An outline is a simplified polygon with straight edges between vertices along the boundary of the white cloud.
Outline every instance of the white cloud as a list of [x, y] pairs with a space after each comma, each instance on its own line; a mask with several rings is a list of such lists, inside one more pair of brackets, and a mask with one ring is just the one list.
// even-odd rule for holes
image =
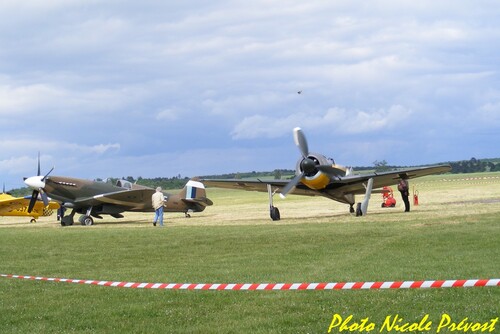
[[157, 120], [161, 120], [174, 121], [178, 119], [181, 112], [175, 108], [168, 108], [170, 109], [165, 109], [157, 113], [156, 118]]
[[24, 113], [40, 107], [41, 106], [45, 106], [53, 104], [56, 100], [64, 100], [66, 96], [65, 92], [50, 85], [44, 84], [32, 84], [21, 86], [14, 86], [7, 84], [0, 84], [0, 115], [4, 114], [6, 115], [16, 113]]
[[33, 159], [37, 158], [35, 152], [41, 152], [42, 155], [53, 155], [59, 152], [65, 152], [69, 154], [77, 154], [82, 156], [89, 155], [101, 155], [107, 153], [115, 153], [119, 151], [121, 147], [119, 143], [111, 143], [90, 145], [73, 143], [64, 141], [57, 141], [40, 138], [34, 138], [30, 139], [2, 139], [2, 156], [16, 155], [20, 152], [33, 152]]
[[[287, 0], [240, 2], [189, 2], [65, 0], [15, 2], [8, 0], [0, 3], [0, 86], [1, 160], [4, 174], [16, 173], [15, 163], [26, 156], [35, 161], [37, 150], [76, 176], [100, 169], [113, 171], [124, 166], [132, 174], [154, 155], [169, 174], [172, 157], [204, 150], [223, 155], [228, 153], [245, 168], [260, 170], [257, 152], [266, 138], [266, 145], [277, 144], [275, 154], [286, 160], [283, 144], [294, 126], [302, 126], [318, 142], [328, 145], [333, 134], [335, 143], [344, 144], [347, 151], [360, 151], [344, 157], [350, 164], [388, 143], [400, 142], [399, 147], [410, 147], [424, 132], [435, 148], [415, 155], [410, 149], [400, 151], [399, 159], [433, 161], [472, 157], [478, 149], [496, 155], [499, 128], [498, 111], [498, 48], [500, 7], [490, 0], [479, 6], [474, 1], [465, 1], [458, 6], [452, 1], [331, 1], [297, 2]], [[192, 167], [176, 159], [176, 174]], [[179, 133], [195, 133], [189, 140], [175, 142]], [[401, 138], [395, 131], [401, 123], [408, 135]], [[480, 138], [475, 141], [460, 135], [465, 131]], [[162, 141], [157, 144], [152, 134], [160, 134]], [[219, 165], [220, 159], [209, 160], [210, 164]], [[130, 158], [138, 163], [129, 165]]]
[[340, 108], [331, 108], [323, 113], [308, 114], [298, 113], [281, 118], [277, 117], [257, 115], [246, 117], [239, 123], [234, 128], [231, 133], [233, 139], [250, 139], [263, 137], [268, 138], [275, 138], [290, 134], [290, 130], [297, 126], [312, 128], [322, 132], [328, 129], [339, 134], [358, 134], [375, 133], [392, 129], [401, 123], [405, 124], [407, 120], [412, 114], [411, 110], [399, 105], [395, 105], [385, 109], [381, 109], [369, 111], [352, 110], [352, 111]]

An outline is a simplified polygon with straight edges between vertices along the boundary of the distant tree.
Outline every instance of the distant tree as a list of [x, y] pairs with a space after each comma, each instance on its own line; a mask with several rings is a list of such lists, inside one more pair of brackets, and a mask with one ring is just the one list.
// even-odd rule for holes
[[280, 170], [276, 169], [275, 171], [274, 169], [274, 179], [276, 180], [280, 180], [282, 176], [282, 172]]
[[486, 161], [482, 161], [473, 157], [469, 160], [464, 160], [455, 162], [451, 162], [450, 164], [452, 168], [452, 173], [470, 173], [481, 172], [494, 171], [499, 169], [494, 163]]
[[378, 172], [382, 172], [387, 171], [391, 168], [388, 165], [387, 161], [385, 160], [379, 161], [377, 160], [373, 162], [373, 163], [375, 167], [375, 171]]

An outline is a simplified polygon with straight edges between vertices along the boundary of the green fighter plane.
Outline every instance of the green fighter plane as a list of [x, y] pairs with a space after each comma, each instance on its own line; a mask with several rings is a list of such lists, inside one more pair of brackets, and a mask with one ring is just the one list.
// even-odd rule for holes
[[[38, 175], [24, 179], [25, 184], [32, 188], [33, 192], [28, 209], [30, 213], [39, 195], [48, 204], [48, 196], [55, 200], [60, 202], [63, 208], [73, 209], [70, 214], [61, 218], [61, 226], [74, 225], [74, 217], [76, 213], [81, 214], [79, 221], [82, 225], [92, 226], [94, 222], [93, 217], [101, 219], [105, 213], [115, 218], [123, 218], [122, 213], [126, 211], [143, 212], [154, 212], [151, 198], [156, 189], [135, 184], [125, 180], [118, 180], [116, 185], [105, 182], [94, 181], [76, 178], [57, 176], [50, 176], [53, 168], [44, 176], [40, 175], [40, 162], [38, 162]], [[170, 194], [164, 193], [166, 201], [164, 205], [165, 212], [184, 212], [187, 218], [191, 212], [202, 212], [206, 206], [210, 206], [214, 203], [207, 198], [203, 183], [195, 180], [189, 180], [181, 191], [177, 194]]]

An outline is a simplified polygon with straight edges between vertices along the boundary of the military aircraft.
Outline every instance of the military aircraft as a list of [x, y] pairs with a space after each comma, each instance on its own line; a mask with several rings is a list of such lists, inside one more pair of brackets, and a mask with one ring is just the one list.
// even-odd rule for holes
[[[298, 195], [321, 196], [349, 205], [351, 214], [356, 212], [356, 216], [366, 215], [370, 197], [373, 189], [395, 184], [402, 178], [410, 179], [427, 175], [451, 171], [450, 165], [440, 165], [425, 167], [403, 169], [385, 172], [378, 172], [367, 174], [354, 174], [352, 169], [337, 164], [332, 160], [321, 154], [309, 152], [307, 141], [305, 136], [301, 129], [297, 127], [293, 131], [295, 144], [299, 148], [301, 155], [296, 165], [296, 176], [291, 180], [272, 180], [272, 181], [228, 179], [207, 179], [201, 180], [208, 186], [223, 188], [268, 192], [269, 198], [270, 215], [272, 220], [280, 220], [280, 213], [277, 207], [273, 206], [273, 195], [277, 193], [283, 198], [289, 193]], [[364, 202], [358, 204], [356, 210], [354, 209], [355, 195], [365, 193]], [[383, 192], [382, 189], [376, 192]]]
[[5, 192], [5, 185], [3, 191], [0, 195], [0, 216], [12, 216], [31, 217], [30, 222], [34, 223], [41, 216], [49, 216], [56, 210], [60, 207], [58, 203], [53, 201], [48, 201], [46, 205], [41, 201], [35, 199], [33, 209], [28, 213], [28, 207], [31, 200], [31, 196], [21, 197], [15, 197]]
[[[126, 211], [145, 212], [153, 212], [151, 198], [156, 189], [136, 184], [125, 180], [118, 180], [116, 185], [105, 182], [93, 181], [77, 178], [57, 176], [50, 176], [53, 168], [44, 177], [40, 173], [40, 162], [38, 162], [38, 175], [26, 178], [24, 182], [34, 190], [30, 201], [28, 212], [33, 208], [35, 199], [40, 195], [43, 201], [46, 201], [47, 195], [62, 203], [63, 208], [73, 209], [70, 214], [61, 218], [61, 226], [74, 225], [74, 217], [76, 213], [81, 214], [79, 221], [82, 225], [92, 226], [94, 222], [92, 217], [101, 219], [103, 214], [108, 214], [115, 218], [123, 218], [122, 213]], [[214, 203], [207, 198], [203, 183], [195, 180], [189, 180], [180, 192], [172, 195], [164, 193], [166, 201], [164, 211], [169, 212], [184, 212], [187, 218], [190, 212], [200, 212]]]

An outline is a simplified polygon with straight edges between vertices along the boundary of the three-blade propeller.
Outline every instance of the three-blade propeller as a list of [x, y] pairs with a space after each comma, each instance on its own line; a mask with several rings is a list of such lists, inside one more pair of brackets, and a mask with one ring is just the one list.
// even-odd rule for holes
[[305, 175], [314, 174], [317, 170], [319, 166], [317, 161], [310, 158], [309, 155], [309, 150], [306, 138], [300, 127], [297, 127], [293, 129], [294, 142], [299, 149], [301, 153], [303, 159], [300, 163], [300, 172], [281, 190], [280, 196], [283, 198], [298, 184]]
[[291, 181], [287, 183], [285, 187], [281, 190], [280, 195], [283, 198], [296, 186], [305, 175], [305, 171], [302, 164], [307, 165], [309, 170], [310, 163], [309, 160], [314, 164], [312, 160], [308, 158], [309, 153], [307, 141], [300, 127], [293, 128], [294, 141], [296, 145], [299, 149], [302, 155], [303, 159], [301, 163], [301, 167], [302, 171], [294, 177]]
[[28, 206], [28, 213], [31, 213], [39, 196], [40, 196], [45, 206], [49, 205], [49, 200], [44, 190], [45, 184], [45, 180], [54, 169], [54, 167], [46, 174], [42, 178], [41, 174], [40, 161], [40, 153], [38, 156], [38, 165], [37, 176], [30, 177], [24, 179], [25, 184], [34, 189], [33, 190], [29, 205]]
[[294, 141], [302, 156], [299, 166], [300, 168], [297, 175], [288, 183], [283, 188], [280, 195], [283, 199], [305, 176], [314, 176], [316, 173], [321, 172], [332, 178], [346, 172], [343, 169], [336, 165], [328, 164], [321, 164], [315, 157], [310, 155], [307, 141], [305, 136], [300, 127], [293, 128]]

